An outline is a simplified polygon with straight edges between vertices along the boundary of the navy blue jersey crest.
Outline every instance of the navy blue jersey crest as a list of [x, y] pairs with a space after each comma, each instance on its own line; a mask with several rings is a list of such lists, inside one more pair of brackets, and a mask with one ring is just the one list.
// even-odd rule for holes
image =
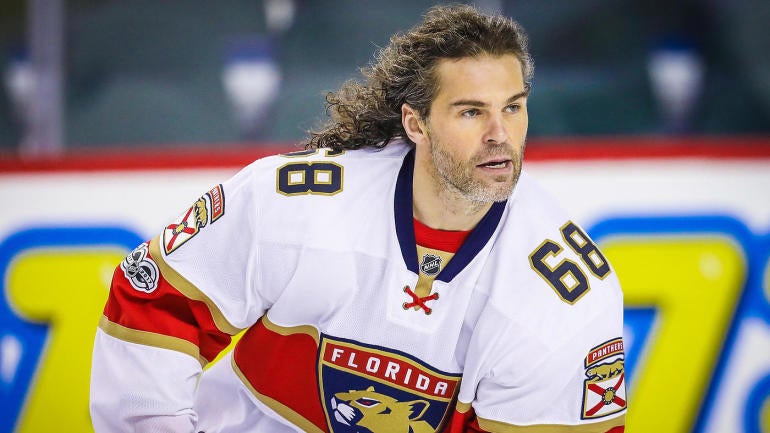
[[437, 432], [444, 424], [454, 406], [455, 395], [459, 387], [460, 375], [442, 372], [416, 359], [398, 352], [379, 347], [322, 335], [318, 360], [320, 393], [330, 433], [354, 433], [390, 431], [421, 432]]

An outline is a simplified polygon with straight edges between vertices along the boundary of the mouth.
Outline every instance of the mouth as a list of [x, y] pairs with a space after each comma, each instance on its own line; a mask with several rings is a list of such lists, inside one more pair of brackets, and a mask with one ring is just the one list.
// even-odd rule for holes
[[491, 160], [477, 165], [477, 167], [484, 169], [501, 170], [510, 168], [513, 162], [509, 159], [497, 159], [495, 160]]

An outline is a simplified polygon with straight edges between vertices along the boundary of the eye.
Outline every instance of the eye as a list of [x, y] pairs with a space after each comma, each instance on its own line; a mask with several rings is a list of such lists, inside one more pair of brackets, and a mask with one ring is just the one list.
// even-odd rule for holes
[[356, 400], [357, 401], [355, 402], [364, 407], [371, 407], [375, 406], [380, 403], [379, 401], [372, 399], [363, 397]]
[[506, 107], [505, 110], [510, 113], [515, 113], [521, 110], [521, 104], [519, 103], [513, 103], [515, 104], [511, 104]]
[[475, 108], [472, 108], [461, 112], [461, 116], [470, 118], [478, 116], [480, 114], [480, 110], [479, 110]]

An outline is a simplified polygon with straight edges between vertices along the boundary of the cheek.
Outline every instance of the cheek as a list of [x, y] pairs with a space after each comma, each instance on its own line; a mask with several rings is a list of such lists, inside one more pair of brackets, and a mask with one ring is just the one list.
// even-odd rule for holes
[[528, 112], [524, 111], [511, 120], [508, 127], [511, 135], [518, 137], [522, 137], [526, 135], [528, 127]]
[[462, 163], [471, 160], [480, 147], [473, 145], [479, 141], [478, 136], [471, 134], [463, 134], [461, 131], [451, 136], [447, 136], [444, 141], [441, 142], [444, 151], [452, 155], [452, 157], [456, 163]]
[[469, 155], [473, 153], [477, 143], [481, 142], [484, 132], [483, 126], [478, 122], [469, 122], [465, 123], [455, 124], [447, 128], [442, 135], [443, 139], [447, 146], [452, 148], [454, 153], [461, 155]]
[[519, 120], [520, 125], [519, 128], [522, 137], [526, 136], [528, 128], [528, 111], [525, 109], [522, 114], [521, 118]]

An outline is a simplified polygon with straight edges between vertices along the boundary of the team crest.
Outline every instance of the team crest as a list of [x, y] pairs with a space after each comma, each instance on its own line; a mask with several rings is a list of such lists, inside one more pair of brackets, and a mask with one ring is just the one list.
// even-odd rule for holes
[[434, 276], [438, 274], [441, 268], [442, 261], [441, 257], [436, 255], [430, 254], [425, 254], [422, 258], [419, 268], [422, 273], [429, 276]]
[[452, 374], [439, 371], [405, 354], [382, 348], [322, 335], [318, 358], [319, 386], [329, 433], [354, 433], [363, 432], [380, 433], [397, 431], [410, 432], [439, 432], [447, 420], [459, 385], [460, 374]]
[[224, 213], [224, 193], [221, 185], [217, 185], [204, 196], [200, 197], [176, 222], [169, 225], [164, 229], [163, 236], [163, 243], [165, 252], [167, 256], [193, 237], [210, 222], [212, 223], [219, 219]]
[[617, 338], [601, 344], [591, 350], [585, 360], [585, 369], [586, 378], [584, 382], [584, 394], [582, 412], [582, 419], [588, 419], [599, 418], [616, 413], [626, 408], [626, 395], [624, 361], [623, 342], [622, 338]]
[[120, 266], [123, 271], [124, 275], [134, 289], [141, 292], [150, 293], [154, 292], [158, 286], [159, 271], [157, 266], [148, 255], [148, 247], [145, 242], [135, 249], [121, 262]]

